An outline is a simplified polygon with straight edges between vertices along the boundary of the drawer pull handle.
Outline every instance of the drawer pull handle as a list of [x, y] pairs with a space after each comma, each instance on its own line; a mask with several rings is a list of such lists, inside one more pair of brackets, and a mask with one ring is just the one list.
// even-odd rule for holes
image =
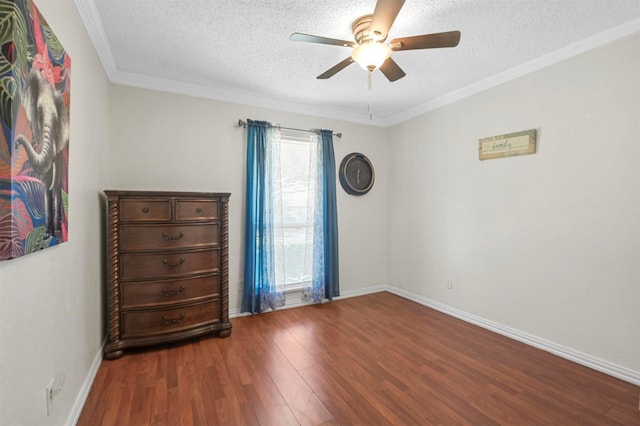
[[142, 211], [143, 213], [147, 213], [149, 212], [149, 208], [145, 207], [143, 209], [142, 207]]
[[178, 289], [180, 290], [176, 290], [170, 291], [166, 288], [163, 289], [163, 293], [167, 296], [175, 296], [182, 293], [182, 292], [187, 289], [183, 286], [182, 286]]
[[195, 212], [198, 214], [202, 213], [202, 209], [200, 208], [196, 208]]
[[181, 259], [177, 262], [169, 262], [168, 259], [164, 259], [163, 262], [167, 267], [177, 267], [184, 263], [185, 261], [185, 259], [183, 258], [179, 258]]
[[165, 232], [162, 235], [165, 240], [177, 240], [182, 238], [185, 234], [184, 232], [180, 232], [180, 234], [178, 235], [170, 235]]
[[185, 317], [185, 314], [183, 313], [182, 312], [178, 318], [169, 318], [166, 316], [163, 317], [163, 321], [165, 325], [169, 325], [178, 323], [182, 321]]

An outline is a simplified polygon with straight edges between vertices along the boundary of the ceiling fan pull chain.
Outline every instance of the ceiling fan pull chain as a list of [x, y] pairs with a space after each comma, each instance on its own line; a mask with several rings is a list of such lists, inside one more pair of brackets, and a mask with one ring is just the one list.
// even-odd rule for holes
[[371, 91], [372, 85], [372, 70], [369, 70], [368, 73], [368, 87], [369, 91]]
[[[372, 104], [372, 96], [371, 91], [369, 91], [367, 109], [367, 113], [368, 111], [370, 121], [372, 121], [373, 117]], [[371, 71], [369, 74], [369, 82], [371, 82]]]

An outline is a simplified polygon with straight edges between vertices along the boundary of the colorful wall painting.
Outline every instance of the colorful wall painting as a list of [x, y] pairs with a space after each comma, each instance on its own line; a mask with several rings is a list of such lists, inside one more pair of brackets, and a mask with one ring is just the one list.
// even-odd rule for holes
[[14, 259], [68, 241], [68, 180], [71, 59], [32, 0], [0, 0], [0, 181], [0, 260]]

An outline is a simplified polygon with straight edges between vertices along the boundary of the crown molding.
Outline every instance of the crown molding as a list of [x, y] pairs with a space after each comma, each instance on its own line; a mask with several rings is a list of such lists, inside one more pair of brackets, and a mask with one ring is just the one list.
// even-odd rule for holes
[[109, 45], [94, 0], [74, 0], [75, 5], [92, 42], [109, 80], [113, 81], [117, 73], [117, 71]]
[[385, 123], [374, 119], [370, 120], [368, 115], [355, 114], [351, 112], [332, 109], [323, 109], [308, 104], [294, 103], [261, 96], [249, 92], [237, 90], [228, 90], [138, 74], [119, 71], [109, 80], [115, 84], [138, 88], [160, 91], [164, 92], [244, 105], [332, 119], [368, 125], [386, 127]]
[[550, 53], [477, 82], [434, 99], [430, 101], [389, 117], [384, 121], [388, 127], [404, 122], [433, 110], [447, 105], [502, 84], [555, 64], [577, 55], [615, 41], [630, 37], [640, 32], [640, 18], [579, 41]]
[[332, 109], [319, 108], [312, 105], [287, 102], [266, 97], [247, 92], [221, 89], [120, 71], [116, 67], [94, 0], [73, 0], [109, 79], [112, 83], [128, 86], [257, 107], [272, 109], [380, 127], [391, 127], [431, 111], [562, 61], [571, 57], [603, 45], [640, 33], [640, 18], [595, 35], [495, 75], [399, 113], [384, 117], [371, 117], [367, 114], [360, 114]]

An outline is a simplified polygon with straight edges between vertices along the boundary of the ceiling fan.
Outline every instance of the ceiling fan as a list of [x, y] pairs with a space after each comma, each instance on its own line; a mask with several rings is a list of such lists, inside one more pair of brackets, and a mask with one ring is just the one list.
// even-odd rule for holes
[[318, 76], [317, 79], [328, 79], [355, 61], [364, 69], [370, 72], [379, 69], [391, 83], [407, 75], [391, 57], [391, 51], [398, 51], [435, 48], [454, 47], [458, 45], [461, 35], [460, 31], [453, 31], [398, 38], [392, 39], [388, 44], [384, 44], [389, 30], [403, 5], [406, 0], [378, 0], [373, 14], [360, 17], [353, 22], [352, 27], [355, 42], [300, 33], [294, 33], [290, 35], [290, 40], [348, 47], [354, 48], [351, 55], [342, 61]]

